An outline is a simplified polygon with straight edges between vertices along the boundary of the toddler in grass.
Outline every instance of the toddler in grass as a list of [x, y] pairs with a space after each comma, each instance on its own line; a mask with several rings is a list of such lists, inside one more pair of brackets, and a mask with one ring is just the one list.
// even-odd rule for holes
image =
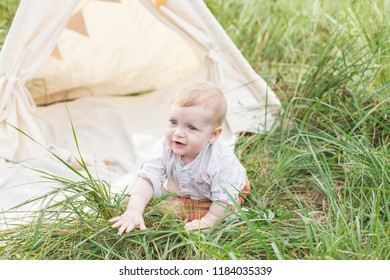
[[172, 194], [160, 206], [165, 211], [169, 211], [186, 221], [185, 228], [189, 230], [211, 227], [218, 221], [223, 219], [228, 209], [234, 209], [232, 197], [240, 206], [243, 202], [243, 195], [248, 193], [250, 188], [245, 169], [230, 149], [218, 141], [227, 109], [227, 103], [221, 90], [212, 83], [204, 81], [196, 81], [179, 90], [173, 98], [169, 114], [169, 120], [164, 139], [162, 152], [160, 156], [145, 162], [137, 173], [138, 179], [132, 189], [126, 211], [121, 215], [110, 219], [113, 228], [118, 228], [118, 234], [131, 231], [135, 228], [146, 229], [143, 217], [144, 210], [149, 201], [154, 197], [166, 194]]

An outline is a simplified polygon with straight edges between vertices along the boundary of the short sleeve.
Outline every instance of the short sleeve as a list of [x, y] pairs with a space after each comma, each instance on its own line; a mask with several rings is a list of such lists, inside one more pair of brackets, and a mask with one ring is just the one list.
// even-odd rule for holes
[[159, 156], [153, 157], [145, 162], [137, 172], [137, 175], [150, 181], [153, 186], [154, 192], [154, 197], [162, 195], [162, 186], [165, 181], [167, 177], [166, 172], [166, 168], [165, 164], [166, 160], [166, 155], [165, 146], [164, 144]]
[[230, 205], [234, 204], [232, 200], [233, 199], [237, 201], [239, 192], [244, 188], [246, 181], [246, 171], [245, 169], [236, 157], [233, 152], [226, 154], [218, 161], [210, 167], [209, 171], [212, 175], [211, 186], [211, 199], [215, 201], [225, 202]]

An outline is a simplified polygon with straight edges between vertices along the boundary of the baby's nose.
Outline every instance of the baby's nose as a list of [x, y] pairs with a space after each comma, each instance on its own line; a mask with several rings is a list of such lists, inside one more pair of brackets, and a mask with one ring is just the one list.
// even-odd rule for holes
[[174, 132], [174, 135], [180, 137], [184, 137], [184, 133], [183, 129], [179, 128], [176, 128]]

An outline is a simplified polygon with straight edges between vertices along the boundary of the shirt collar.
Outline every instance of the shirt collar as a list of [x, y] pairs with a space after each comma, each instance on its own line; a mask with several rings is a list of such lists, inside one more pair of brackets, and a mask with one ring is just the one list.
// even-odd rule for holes
[[182, 170], [186, 170], [192, 168], [190, 167], [194, 165], [198, 162], [201, 161], [204, 155], [211, 145], [212, 144], [208, 143], [207, 144], [199, 153], [195, 158], [195, 159], [186, 165], [184, 163], [181, 159], [181, 155], [179, 158], [178, 156], [179, 160], [179, 161], [182, 167]]

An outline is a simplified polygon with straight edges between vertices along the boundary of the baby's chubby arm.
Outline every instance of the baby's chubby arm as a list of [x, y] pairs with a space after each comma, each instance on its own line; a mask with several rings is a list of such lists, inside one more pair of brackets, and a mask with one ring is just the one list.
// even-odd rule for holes
[[200, 219], [196, 219], [190, 222], [186, 223], [185, 227], [187, 230], [191, 230], [203, 228], [212, 227], [216, 222], [225, 217], [225, 215], [228, 205], [227, 203], [217, 202], [213, 202], [210, 207], [208, 213]]
[[127, 207], [126, 211], [121, 215], [110, 219], [109, 222], [114, 223], [111, 228], [115, 228], [119, 227], [118, 231], [118, 235], [120, 235], [124, 232], [131, 232], [134, 228], [138, 228], [142, 230], [146, 229], [142, 215], [146, 206], [153, 197], [153, 187], [151, 183], [147, 180], [141, 177], [140, 176], [131, 191], [131, 195]]

